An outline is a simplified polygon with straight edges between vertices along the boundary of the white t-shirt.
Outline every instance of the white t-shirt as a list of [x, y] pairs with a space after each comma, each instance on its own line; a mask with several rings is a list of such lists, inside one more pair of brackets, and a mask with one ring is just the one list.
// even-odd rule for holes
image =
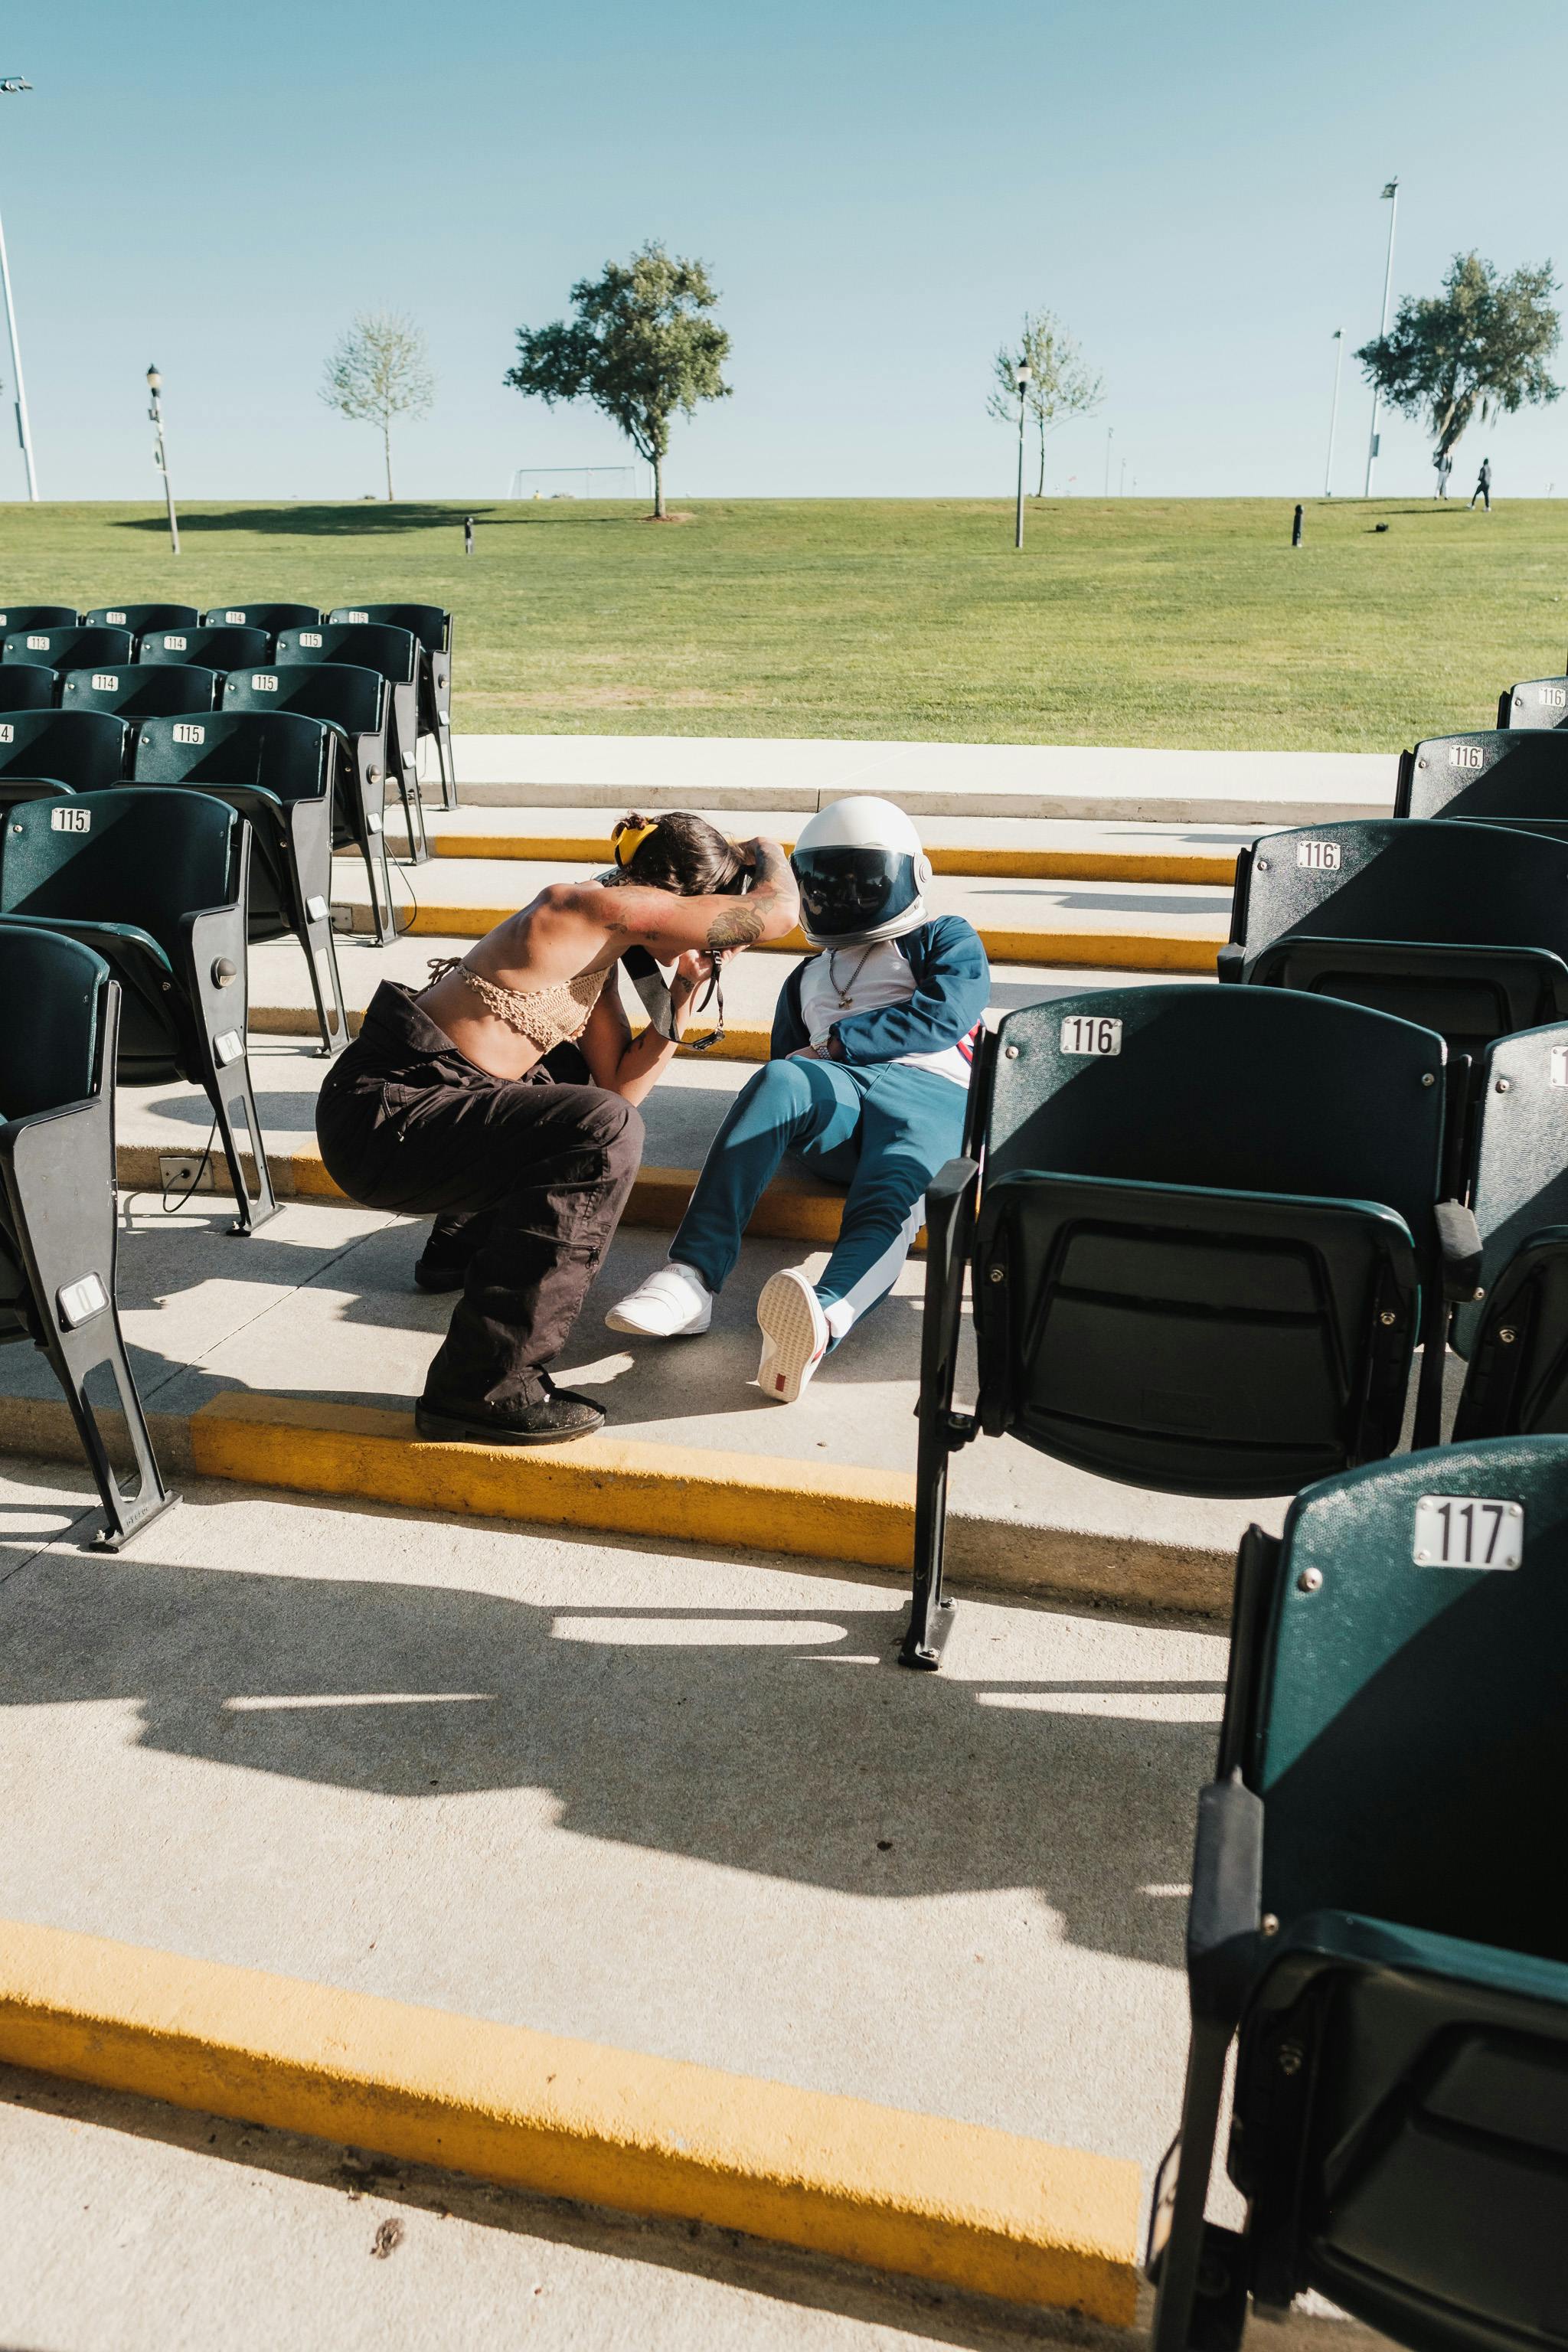
[[[818, 953], [803, 967], [800, 994], [801, 1015], [812, 1045], [822, 1046], [837, 1022], [850, 1015], [909, 1002], [916, 992], [916, 979], [910, 963], [890, 939], [866, 947], [840, 948]], [[929, 1069], [967, 1088], [972, 1066], [964, 1041], [934, 1052], [917, 1052], [891, 1057], [909, 1066]]]

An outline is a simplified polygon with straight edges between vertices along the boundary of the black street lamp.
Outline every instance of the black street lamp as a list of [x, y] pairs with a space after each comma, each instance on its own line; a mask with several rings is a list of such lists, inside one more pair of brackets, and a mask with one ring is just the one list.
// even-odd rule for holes
[[1019, 394], [1016, 505], [1016, 548], [1021, 550], [1024, 542], [1025, 455], [1025, 439], [1027, 389], [1033, 372], [1026, 360], [1020, 359], [1015, 369], [1015, 380]]

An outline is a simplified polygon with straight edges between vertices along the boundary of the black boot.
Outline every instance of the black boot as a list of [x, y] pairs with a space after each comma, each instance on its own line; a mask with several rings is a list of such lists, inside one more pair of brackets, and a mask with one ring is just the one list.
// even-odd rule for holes
[[426, 1439], [524, 1445], [563, 1442], [590, 1434], [603, 1427], [607, 1417], [600, 1406], [585, 1395], [555, 1387], [547, 1375], [543, 1377], [543, 1393], [537, 1399], [507, 1403], [468, 1402], [426, 1392], [416, 1405], [416, 1433]]

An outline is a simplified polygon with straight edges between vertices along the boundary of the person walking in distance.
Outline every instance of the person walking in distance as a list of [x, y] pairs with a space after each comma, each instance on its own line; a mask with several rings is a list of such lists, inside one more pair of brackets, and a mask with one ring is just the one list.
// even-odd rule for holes
[[1436, 460], [1436, 496], [1440, 499], [1447, 499], [1448, 496], [1448, 486], [1453, 467], [1452, 454], [1446, 448]]
[[1489, 513], [1491, 507], [1491, 471], [1489, 456], [1482, 459], [1475, 489], [1468, 503], [1472, 509], [1478, 499], [1483, 500], [1485, 512]]

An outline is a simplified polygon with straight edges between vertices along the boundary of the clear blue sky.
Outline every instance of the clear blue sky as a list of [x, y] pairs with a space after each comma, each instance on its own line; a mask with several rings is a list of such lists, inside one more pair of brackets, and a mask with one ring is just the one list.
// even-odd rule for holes
[[[404, 433], [400, 494], [494, 499], [512, 469], [624, 457], [611, 425], [588, 410], [548, 412], [501, 387], [516, 325], [561, 315], [572, 280], [651, 236], [710, 262], [733, 339], [733, 398], [678, 430], [670, 475], [676, 496], [1005, 493], [1012, 452], [984, 410], [990, 355], [1031, 303], [1058, 310], [1109, 378], [1104, 415], [1056, 442], [1050, 481], [1099, 493], [1109, 424], [1131, 493], [1303, 495], [1321, 488], [1335, 326], [1347, 330], [1336, 488], [1359, 490], [1369, 402], [1349, 353], [1377, 327], [1389, 175], [1402, 177], [1395, 292], [1432, 289], [1454, 249], [1473, 245], [1504, 268], [1549, 257], [1568, 275], [1568, 196], [1551, 109], [1568, 75], [1568, 17], [1558, 0], [1510, 0], [1480, 14], [1452, 0], [668, 0], [668, 5], [410, 0], [169, 0], [154, 8], [72, 0], [5, 12], [0, 71], [26, 73], [33, 94], [0, 100], [0, 183], [45, 496], [154, 497], [142, 374], [151, 358], [163, 369], [176, 488], [192, 497], [353, 498], [378, 486], [374, 435], [334, 419], [315, 396], [324, 353], [356, 307], [404, 307], [426, 329], [440, 389], [432, 419]], [[1485, 443], [1502, 493], [1568, 495], [1568, 401], [1469, 436], [1458, 453], [1466, 490]], [[1421, 435], [1395, 420], [1385, 434], [1380, 488], [1424, 492], [1431, 482]], [[20, 458], [0, 436], [0, 498], [19, 494]]]

